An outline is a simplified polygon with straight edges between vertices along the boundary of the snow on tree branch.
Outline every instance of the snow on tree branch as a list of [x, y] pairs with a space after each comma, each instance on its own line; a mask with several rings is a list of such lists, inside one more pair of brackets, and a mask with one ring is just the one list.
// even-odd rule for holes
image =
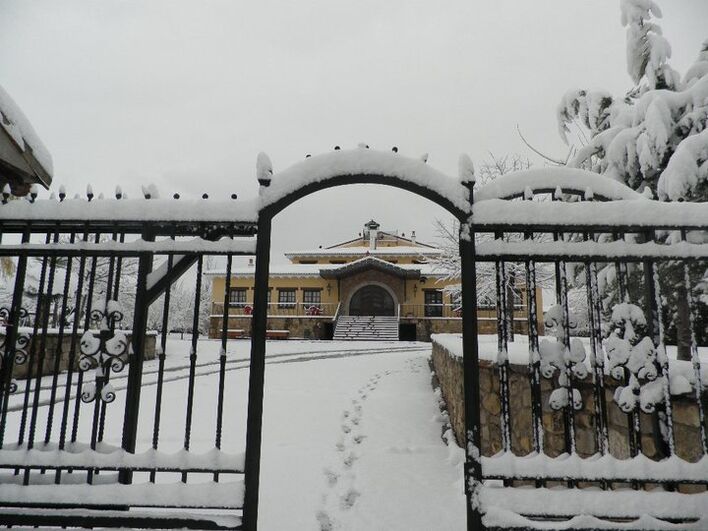
[[694, 195], [708, 195], [708, 129], [704, 129], [701, 133], [685, 139], [678, 147], [661, 176], [658, 183], [659, 197], [674, 200], [682, 199]]
[[668, 65], [668, 60], [671, 56], [671, 49], [670, 45], [663, 35], [660, 27], [649, 20], [653, 17], [661, 18], [662, 14], [657, 4], [652, 0], [621, 0], [621, 19], [622, 25], [627, 27], [627, 71], [635, 84], [639, 84], [642, 78], [646, 77], [650, 89], [661, 88], [676, 88], [679, 82], [679, 74]]
[[603, 174], [641, 192], [648, 188], [654, 196], [662, 199], [700, 201], [708, 200], [708, 172], [706, 168], [706, 137], [701, 134], [708, 126], [708, 40], [704, 41], [697, 60], [687, 71], [682, 82], [678, 73], [667, 64], [672, 49], [659, 28], [651, 19], [662, 15], [654, 0], [621, 0], [622, 24], [627, 27], [627, 67], [635, 86], [624, 97], [618, 98], [604, 91], [571, 90], [562, 97], [556, 112], [560, 136], [568, 143], [571, 128], [577, 128], [589, 138], [582, 141], [569, 165]]

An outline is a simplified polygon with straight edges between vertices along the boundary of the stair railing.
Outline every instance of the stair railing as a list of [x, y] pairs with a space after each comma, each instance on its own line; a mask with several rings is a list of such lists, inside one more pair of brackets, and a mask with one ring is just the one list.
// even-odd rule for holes
[[336, 329], [337, 324], [339, 317], [341, 305], [341, 302], [339, 302], [336, 309], [335, 313], [332, 319], [333, 327], [333, 329]]

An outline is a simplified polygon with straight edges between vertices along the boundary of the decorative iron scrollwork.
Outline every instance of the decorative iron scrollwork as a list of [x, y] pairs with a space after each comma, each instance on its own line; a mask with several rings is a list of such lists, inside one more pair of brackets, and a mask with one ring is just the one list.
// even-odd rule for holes
[[92, 310], [90, 315], [91, 321], [100, 322], [100, 330], [97, 332], [89, 330], [85, 331], [80, 341], [81, 356], [79, 360], [79, 369], [84, 372], [92, 369], [96, 370], [95, 382], [88, 382], [83, 385], [81, 392], [81, 400], [86, 403], [94, 401], [98, 397], [105, 403], [113, 402], [116, 397], [115, 390], [108, 380], [110, 371], [119, 372], [125, 367], [128, 344], [127, 336], [121, 330], [115, 330], [115, 325], [122, 320], [123, 315], [116, 301], [110, 301], [106, 307], [106, 311]]
[[[558, 382], [559, 388], [553, 390], [549, 398], [549, 406], [554, 410], [560, 410], [567, 406], [571, 396], [573, 410], [582, 410], [583, 403], [580, 391], [576, 388], [572, 388], [571, 377], [582, 380], [588, 375], [589, 371], [585, 363], [586, 353], [584, 346], [580, 339], [576, 337], [570, 338], [569, 348], [566, 347], [563, 341], [563, 323], [562, 308], [558, 304], [547, 311], [545, 317], [545, 325], [556, 338], [555, 342], [545, 339], [540, 342], [539, 349], [541, 360], [540, 366], [541, 374], [546, 378], [551, 379], [558, 371]], [[569, 314], [567, 320], [567, 326], [569, 330], [575, 330], [578, 325], [577, 320]]]
[[[14, 365], [22, 365], [26, 363], [28, 358], [28, 350], [31, 340], [31, 334], [27, 332], [18, 330], [17, 334], [15, 338], [14, 347], [7, 344], [7, 328], [4, 334], [0, 336], [0, 352], [3, 354], [0, 357], [0, 368], [5, 362], [6, 356], [14, 356]], [[6, 328], [11, 325], [9, 324], [11, 309], [3, 305], [0, 309], [0, 322], [6, 323]], [[28, 317], [29, 313], [27, 309], [20, 307], [16, 321], [20, 322]], [[18, 384], [15, 379], [11, 379], [9, 389], [10, 394], [16, 393], [18, 389]], [[8, 349], [12, 349], [12, 353], [7, 352]]]
[[[626, 379], [626, 384], [616, 388], [614, 400], [625, 414], [636, 411], [638, 406], [645, 413], [652, 413], [665, 399], [663, 379], [659, 379], [661, 365], [665, 360], [666, 354], [663, 345], [655, 346], [651, 338], [645, 335], [647, 323], [645, 315], [641, 308], [636, 305], [624, 302], [614, 306], [612, 313], [613, 330], [605, 341], [605, 350], [609, 359], [608, 369], [613, 378], [620, 380]], [[691, 393], [692, 386], [686, 377], [679, 373], [671, 377], [671, 394]]]

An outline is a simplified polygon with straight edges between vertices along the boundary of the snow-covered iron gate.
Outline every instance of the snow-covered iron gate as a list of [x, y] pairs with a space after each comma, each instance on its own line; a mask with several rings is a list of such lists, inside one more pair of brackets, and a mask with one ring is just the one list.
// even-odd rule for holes
[[[708, 263], [708, 205], [658, 202], [641, 195], [615, 181], [574, 170], [564, 169], [556, 171], [533, 170], [503, 177], [475, 193], [471, 230], [477, 240], [475, 257], [478, 267], [494, 268], [497, 284], [498, 343], [495, 363], [500, 406], [499, 439], [473, 451], [481, 461], [482, 483], [476, 483], [468, 501], [480, 510], [484, 529], [566, 528], [571, 529], [708, 529], [708, 473], [705, 376], [702, 372], [698, 335], [706, 346], [706, 320], [698, 321], [698, 295], [706, 278]], [[510, 322], [506, 300], [510, 276], [525, 286], [528, 315], [527, 386], [511, 388], [511, 364], [509, 358]], [[668, 292], [685, 299], [690, 362], [678, 362], [667, 352]], [[539, 276], [546, 276], [545, 291], [555, 292], [555, 305], [547, 309], [543, 318], [547, 337], [540, 340], [535, 296]], [[512, 393], [530, 393], [529, 407], [511, 409]], [[681, 425], [674, 424], [674, 405], [681, 414]], [[530, 418], [529, 424], [513, 416]]]
[[[269, 158], [261, 154], [256, 165], [261, 192], [255, 201], [162, 199], [88, 198], [34, 200], [4, 198], [0, 210], [0, 256], [13, 268], [9, 302], [1, 315], [3, 360], [0, 382], [0, 523], [7, 525], [257, 529], [271, 219], [305, 195], [336, 186], [367, 183], [392, 186], [424, 196], [449, 211], [460, 223], [466, 454], [467, 529], [542, 527], [546, 522], [580, 528], [662, 525], [673, 521], [700, 527], [707, 494], [680, 494], [680, 484], [708, 485], [707, 458], [691, 464], [674, 455], [670, 386], [660, 302], [664, 264], [671, 264], [690, 288], [697, 265], [707, 263], [707, 244], [685, 242], [708, 227], [708, 213], [701, 205], [667, 204], [649, 200], [615, 182], [587, 172], [557, 168], [520, 172], [476, 188], [470, 159], [461, 156], [459, 181], [448, 177], [418, 159], [362, 148], [311, 157], [274, 176]], [[233, 256], [256, 253], [256, 264], [245, 455], [242, 441], [224, 440], [223, 421], [233, 415], [224, 401], [228, 335], [228, 297]], [[208, 255], [225, 255], [227, 268], [218, 369], [212, 450], [204, 455], [189, 450], [200, 366], [198, 334], [202, 266]], [[191, 326], [192, 346], [179, 422], [185, 422], [182, 451], [166, 454], [159, 430], [174, 417], [163, 418], [162, 389], [171, 367], [165, 365], [171, 285], [196, 264], [197, 274]], [[497, 278], [498, 336], [498, 380], [493, 388], [501, 405], [501, 455], [483, 457], [476, 313], [476, 269], [490, 263]], [[511, 411], [507, 346], [510, 336], [508, 305], [504, 303], [511, 270], [525, 279], [529, 320], [528, 380], [530, 433], [520, 433]], [[612, 457], [607, 427], [608, 403], [603, 384], [609, 372], [627, 380], [618, 398], [627, 417], [629, 459]], [[593, 407], [589, 421], [595, 430], [596, 455], [585, 459], [576, 453], [575, 428], [579, 396], [573, 383], [584, 377], [592, 379]], [[554, 323], [558, 340], [550, 346], [539, 341], [534, 288], [539, 270], [550, 266], [558, 304], [546, 317]], [[591, 362], [586, 369], [570, 313], [568, 274], [572, 270], [585, 278]], [[652, 461], [642, 456], [640, 410], [651, 411], [664, 460]], [[616, 315], [603, 314], [598, 281], [611, 273], [621, 299]], [[545, 456], [544, 435], [547, 420], [561, 423], [566, 456]], [[690, 388], [700, 419], [701, 456], [705, 454], [704, 394], [699, 376]], [[157, 337], [147, 334], [149, 306], [163, 307], [161, 332]], [[522, 436], [532, 439], [531, 455], [521, 457], [513, 442]], [[548, 408], [542, 393], [541, 377], [555, 378]], [[645, 320], [644, 338], [629, 337], [635, 320]], [[700, 376], [701, 366], [694, 335], [692, 372]], [[141, 393], [149, 379], [156, 389], [148, 402]], [[157, 353], [157, 366], [142, 370], [153, 348]], [[122, 425], [109, 419], [122, 402]], [[658, 485], [664, 492], [648, 492], [645, 487]]]
[[[63, 192], [51, 199], [13, 198], [4, 192], [0, 209], [0, 257], [7, 272], [0, 276], [0, 348], [3, 352], [0, 383], [0, 525], [33, 526], [229, 529], [240, 528], [244, 481], [243, 439], [226, 438], [223, 428], [225, 413], [226, 333], [222, 334], [223, 352], [217, 360], [198, 361], [202, 268], [208, 255], [226, 255], [229, 265], [235, 255], [254, 254], [256, 213], [251, 203], [232, 200], [220, 201], [149, 198], [126, 199], [118, 189], [115, 198], [94, 197], [89, 188], [86, 197], [67, 198]], [[177, 279], [196, 265], [195, 299], [177, 302], [193, 309], [181, 327], [193, 331], [191, 355], [183, 367], [166, 364], [170, 306], [170, 294]], [[214, 411], [197, 411], [194, 404], [201, 400], [196, 372], [207, 364], [219, 371], [218, 388], [213, 390]], [[185, 388], [179, 404], [164, 404], [163, 386], [178, 379]], [[157, 319], [160, 333], [148, 332], [148, 312], [151, 307], [163, 313]], [[163, 441], [160, 431], [177, 424], [183, 440]], [[201, 442], [198, 453], [191, 451], [193, 436]], [[144, 360], [157, 358], [144, 372]], [[212, 442], [212, 450], [204, 452], [204, 441]]]

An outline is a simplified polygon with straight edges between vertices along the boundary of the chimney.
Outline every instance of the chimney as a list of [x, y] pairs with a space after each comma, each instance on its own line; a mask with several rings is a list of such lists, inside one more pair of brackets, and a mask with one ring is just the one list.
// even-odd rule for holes
[[364, 225], [363, 239], [365, 240], [368, 238], [369, 242], [369, 246], [370, 250], [375, 250], [377, 245], [378, 229], [380, 225], [372, 219]]
[[416, 234], [414, 229], [412, 232], [411, 230], [411, 235], [410, 239], [413, 244], [416, 244]]

